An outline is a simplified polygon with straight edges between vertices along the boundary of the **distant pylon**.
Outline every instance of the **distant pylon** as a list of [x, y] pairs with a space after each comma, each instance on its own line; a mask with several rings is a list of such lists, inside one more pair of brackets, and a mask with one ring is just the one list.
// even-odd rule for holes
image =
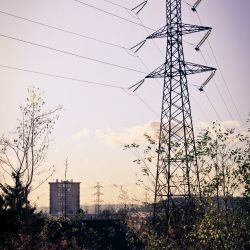
[[68, 158], [66, 158], [65, 163], [65, 167], [64, 182], [64, 217], [66, 220], [67, 216], [67, 179], [68, 163]]
[[187, 75], [205, 72], [212, 72], [205, 83], [212, 78], [216, 69], [214, 68], [188, 62], [184, 60], [182, 36], [188, 34], [203, 31], [207, 31], [199, 46], [199, 49], [211, 32], [211, 28], [201, 26], [186, 24], [182, 24], [182, 19], [181, 6], [182, 0], [166, 0], [166, 25], [149, 36], [143, 41], [131, 48], [136, 53], [145, 43], [147, 39], [160, 38], [166, 38], [167, 42], [166, 49], [166, 57], [165, 62], [142, 80], [130, 88], [135, 91], [140, 87], [147, 78], [162, 78], [164, 79], [159, 138], [157, 168], [155, 188], [154, 217], [166, 216], [167, 227], [167, 232], [173, 231], [177, 233], [176, 218], [179, 216], [181, 220], [188, 224], [192, 218], [194, 201], [200, 197], [200, 192], [199, 171], [197, 161], [195, 142], [187, 79]]
[[101, 188], [103, 188], [103, 185], [102, 187], [98, 181], [97, 184], [97, 185], [93, 187], [94, 189], [95, 187], [96, 191], [93, 195], [97, 196], [96, 197], [95, 201], [94, 199], [95, 205], [95, 214], [98, 215], [101, 211], [101, 202], [102, 204], [103, 200], [101, 200], [101, 195], [103, 195], [103, 193], [101, 193]]

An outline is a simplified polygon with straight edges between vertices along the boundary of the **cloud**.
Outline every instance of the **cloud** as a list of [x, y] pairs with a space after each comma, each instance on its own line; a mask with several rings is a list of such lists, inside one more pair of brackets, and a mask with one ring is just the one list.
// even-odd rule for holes
[[[110, 129], [98, 129], [95, 131], [95, 135], [97, 139], [103, 140], [106, 144], [111, 145], [123, 145], [128, 144], [133, 142], [141, 144], [146, 141], [145, 140], [144, 135], [146, 133], [152, 137], [153, 139], [158, 140], [158, 134], [160, 123], [156, 121], [151, 121], [143, 125], [139, 125], [126, 128], [123, 129], [119, 131], [114, 131]], [[229, 121], [225, 121], [221, 122], [222, 128], [226, 129], [227, 128], [240, 128], [240, 124], [238, 121], [234, 120], [227, 120]], [[198, 130], [207, 129], [211, 129], [212, 125], [213, 124], [208, 122], [204, 122], [200, 121], [197, 125]], [[175, 124], [174, 129], [179, 132], [177, 132], [180, 136], [183, 131], [178, 129], [180, 128]]]
[[137, 142], [143, 139], [145, 133], [146, 133], [156, 140], [157, 136], [157, 132], [159, 129], [159, 122], [154, 121], [150, 121], [152, 122], [149, 122], [144, 125], [140, 125], [127, 128], [124, 129], [120, 131], [113, 131], [109, 129], [106, 130], [102, 129], [97, 129], [95, 132], [96, 137], [102, 140], [106, 143], [110, 145], [122, 145], [134, 142]]
[[85, 128], [83, 128], [77, 132], [73, 134], [72, 135], [72, 139], [77, 140], [79, 140], [84, 137], [88, 137], [89, 133], [89, 130]]
[[231, 147], [229, 146], [235, 145], [241, 141], [239, 137], [238, 138], [238, 134], [245, 137], [249, 136], [249, 133], [246, 128], [245, 128], [236, 120], [224, 120], [226, 121], [217, 122], [214, 124], [211, 122], [200, 122], [197, 124], [197, 128], [201, 131], [197, 131], [200, 132], [204, 129], [209, 131], [210, 132], [210, 136], [215, 139], [217, 136], [217, 135], [214, 128], [213, 128], [215, 125], [218, 130], [219, 128], [222, 133], [227, 133], [227, 130], [230, 129], [235, 129], [235, 133], [230, 134], [230, 132], [227, 136], [227, 146]]
[[[238, 128], [242, 125], [238, 122], [240, 121], [234, 120], [226, 120], [228, 121], [217, 122], [220, 123], [222, 127], [227, 128]], [[197, 128], [202, 129], [206, 129], [211, 127], [212, 125], [212, 123], [210, 122], [203, 122], [201, 121], [197, 123]]]

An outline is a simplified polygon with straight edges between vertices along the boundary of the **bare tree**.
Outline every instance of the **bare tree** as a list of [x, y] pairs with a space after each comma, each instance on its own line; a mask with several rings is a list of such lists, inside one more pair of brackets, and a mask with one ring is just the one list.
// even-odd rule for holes
[[[48, 149], [50, 141], [49, 137], [54, 127], [56, 121], [59, 117], [58, 113], [62, 109], [61, 105], [51, 110], [45, 110], [44, 108], [45, 102], [43, 101], [41, 91], [34, 87], [28, 90], [28, 96], [26, 100], [26, 104], [24, 106], [20, 106], [22, 117], [14, 132], [8, 136], [2, 135], [0, 139], [0, 166], [6, 177], [5, 182], [0, 184], [1, 189], [6, 193], [11, 189], [15, 190], [16, 194], [13, 194], [13, 198], [9, 205], [15, 209], [22, 204], [28, 204], [28, 195], [31, 190], [37, 188], [32, 186], [35, 177], [39, 175], [40, 181], [37, 186], [39, 186], [46, 181], [53, 172], [53, 166], [48, 170], [43, 169], [43, 165]], [[46, 177], [42, 178], [40, 177], [45, 171]], [[22, 203], [21, 199], [25, 199]]]

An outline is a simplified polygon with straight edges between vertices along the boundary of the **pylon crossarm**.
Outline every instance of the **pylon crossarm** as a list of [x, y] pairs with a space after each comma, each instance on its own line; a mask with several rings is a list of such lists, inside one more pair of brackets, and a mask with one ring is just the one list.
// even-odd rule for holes
[[134, 46], [130, 48], [136, 54], [145, 43], [148, 39], [160, 38], [164, 38], [169, 36], [173, 36], [177, 34], [181, 34], [184, 35], [198, 32], [205, 31], [210, 31], [211, 33], [212, 28], [210, 27], [202, 26], [187, 24], [178, 24], [180, 25], [170, 26], [166, 25], [161, 28], [153, 33], [147, 37], [145, 39]]
[[187, 62], [184, 63], [185, 67], [185, 71], [181, 72], [178, 70], [177, 69], [171, 72], [171, 75], [166, 72], [168, 72], [168, 68], [166, 68], [166, 64], [165, 63], [163, 64], [145, 77], [145, 78], [128, 88], [128, 89], [133, 91], [134, 92], [142, 85], [147, 78], [164, 78], [165, 76], [170, 77], [180, 75], [180, 73], [184, 73], [187, 75], [193, 74], [206, 72], [208, 71], [212, 71], [212, 73], [211, 75], [202, 86], [202, 90], [199, 91], [201, 91], [204, 89], [203, 88], [211, 79], [215, 73], [216, 69], [215, 68], [201, 65]]
[[207, 72], [209, 71], [213, 71], [217, 70], [215, 68], [206, 66], [193, 63], [187, 62], [185, 62], [185, 68], [186, 72], [185, 70], [186, 75], [194, 74], [199, 73]]
[[181, 34], [184, 35], [208, 30], [210, 31], [213, 29], [210, 27], [203, 26], [188, 24], [180, 24], [176, 23], [178, 24], [173, 26], [166, 25], [161, 28], [150, 35], [151, 36], [146, 37], [146, 41], [147, 39], [160, 38], [164, 38], [168, 36], [173, 36], [179, 33], [183, 33]]
[[149, 74], [143, 79], [130, 87], [128, 89], [133, 91], [134, 92], [142, 85], [147, 78], [163, 78], [164, 76], [165, 70], [165, 66], [166, 68], [165, 64], [162, 64], [162, 65]]
[[140, 49], [145, 43], [148, 39], [159, 38], [163, 38], [167, 36], [167, 25], [164, 26], [158, 30], [154, 32], [154, 33], [147, 37], [142, 41], [138, 43], [129, 49], [131, 50], [135, 53], [137, 53]]
[[150, 35], [151, 36], [146, 37], [146, 39], [161, 38], [163, 38], [167, 36], [167, 34], [173, 29], [169, 29], [169, 26], [166, 25], [164, 26]]
[[165, 63], [163, 64], [157, 68], [152, 72], [145, 77], [145, 79], [148, 78], [163, 78], [166, 70], [166, 65]]
[[213, 29], [210, 27], [202, 26], [187, 24], [181, 24], [181, 26], [180, 26], [182, 30], [183, 31], [179, 31], [183, 33], [181, 34], [184, 35], [198, 32], [205, 31], [210, 31]]

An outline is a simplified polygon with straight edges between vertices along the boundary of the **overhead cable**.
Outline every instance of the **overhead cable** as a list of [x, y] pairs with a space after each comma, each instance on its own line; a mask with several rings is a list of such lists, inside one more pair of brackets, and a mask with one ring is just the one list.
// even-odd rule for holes
[[208, 121], [209, 119], [209, 118], [207, 114], [196, 99], [190, 92], [189, 94], [192, 98], [192, 102], [193, 100], [196, 104], [195, 107], [199, 107], [198, 108], [200, 111], [204, 116], [204, 118], [205, 116]]
[[36, 46], [46, 49], [50, 50], [64, 54], [70, 55], [73, 56], [87, 60], [96, 62], [114, 67], [123, 69], [139, 73], [146, 74], [146, 72], [145, 72], [131, 68], [124, 66], [123, 66], [108, 62], [97, 59], [92, 58], [66, 51], [58, 49], [40, 44], [39, 44], [21, 39], [14, 37], [2, 34], [0, 34], [0, 36], [6, 38], [24, 43], [25, 43]]
[[[155, 46], [161, 55], [161, 56], [165, 57], [165, 56], [158, 45], [154, 39], [152, 40]], [[143, 28], [144, 26], [144, 29], [149, 36], [150, 34], [148, 30], [143, 24], [142, 20], [137, 16], [137, 18], [142, 25]]]
[[121, 48], [124, 49], [129, 49], [121, 45], [116, 44], [99, 39], [85, 35], [81, 34], [71, 31], [57, 27], [44, 23], [34, 20], [23, 17], [16, 15], [0, 10], [0, 13], [6, 15], [19, 19], [36, 24], [52, 29], [66, 33], [91, 40], [102, 43], [108, 45]]
[[[107, 11], [95, 6], [89, 4], [79, 0], [71, 0], [77, 2], [81, 4], [97, 10], [104, 13], [120, 19], [130, 23], [134, 24], [138, 26], [142, 26], [141, 24], [128, 19], [120, 16], [111, 12]], [[153, 31], [155, 30], [149, 27], [145, 26], [144, 27]]]
[[15, 70], [30, 73], [40, 75], [52, 77], [62, 79], [69, 80], [73, 81], [80, 82], [92, 85], [96, 85], [113, 88], [122, 89], [127, 89], [123, 87], [110, 84], [103, 83], [92, 81], [85, 80], [71, 77], [63, 76], [55, 74], [50, 73], [46, 73], [33, 70], [26, 69], [22, 68], [9, 66], [0, 64], [0, 67]]
[[[151, 35], [148, 31], [147, 29], [154, 31], [156, 31], [155, 29], [147, 27], [142, 21], [136, 13], [132, 16], [140, 22], [141, 25], [140, 26], [144, 28], [149, 36], [150, 35]], [[130, 9], [125, 6], [118, 4], [115, 3], [109, 0], [102, 0], [104, 1], [121, 8], [127, 11], [131, 16], [133, 15], [130, 14], [132, 12], [133, 14], [133, 9]], [[183, 42], [190, 45], [194, 47], [195, 46], [194, 44], [189, 42], [185, 40], [183, 40]], [[159, 52], [165, 57], [160, 50]], [[158, 48], [159, 50], [159, 46], [156, 44], [155, 44]], [[154, 41], [153, 39], [152, 41]]]
[[[209, 39], [206, 40], [208, 40], [208, 44], [217, 67], [219, 70], [220, 74], [225, 86], [230, 98], [235, 109], [237, 113], [238, 117], [242, 123], [243, 124], [244, 124], [243, 120], [238, 109], [233, 97], [230, 91], [226, 80], [225, 79], [224, 75], [220, 67], [216, 56], [212, 47]], [[202, 25], [202, 22], [198, 12], [196, 12], [197, 14], [198, 19], [201, 25]]]
[[210, 48], [215, 61], [216, 65], [219, 70], [220, 74], [225, 86], [230, 98], [235, 109], [237, 113], [239, 119], [241, 120], [242, 124], [244, 124], [243, 120], [238, 109], [233, 97], [229, 89], [228, 85], [226, 81], [223, 73], [219, 65], [216, 57], [209, 40], [208, 39], [208, 43]]
[[122, 8], [126, 10], [130, 10], [128, 8], [122, 5], [116, 3], [109, 0], [103, 0], [103, 1], [111, 4], [118, 7]]
[[38, 75], [46, 76], [55, 78], [73, 81], [82, 83], [90, 85], [93, 85], [105, 87], [117, 89], [124, 91], [127, 95], [131, 95], [137, 98], [153, 113], [158, 117], [157, 113], [155, 112], [149, 104], [147, 104], [145, 100], [137, 94], [131, 93], [129, 93], [128, 89], [124, 87], [111, 84], [107, 83], [103, 83], [94, 81], [85, 80], [72, 77], [58, 75], [56, 74], [42, 72], [33, 70], [16, 67], [5, 65], [0, 64], [0, 67], [7, 69], [15, 70], [17, 71], [35, 74]]
[[[219, 70], [220, 74], [225, 86], [230, 98], [235, 109], [237, 113], [238, 117], [242, 123], [243, 125], [244, 123], [241, 116], [239, 111], [236, 105], [231, 93], [229, 89], [226, 81], [222, 71], [220, 67], [217, 59], [214, 52], [210, 42], [208, 38], [208, 44], [215, 62], [217, 67]], [[201, 25], [202, 25], [202, 22], [198, 12], [196, 12], [198, 19]]]
[[[126, 10], [127, 11], [131, 11], [130, 9], [122, 5], [118, 4], [115, 3], [109, 0], [102, 0], [104, 1]], [[136, 14], [135, 17], [135, 18], [139, 20], [139, 22], [142, 24], [142, 28], [143, 26], [145, 30], [149, 35], [149, 33], [142, 21]], [[162, 56], [163, 54], [161, 50], [158, 45], [154, 42], [155, 45], [161, 54]], [[138, 58], [144, 66], [147, 70], [148, 69], [144, 62], [140, 60], [142, 59], [141, 58], [137, 56]], [[192, 43], [185, 41], [184, 42], [186, 43], [194, 47], [196, 46]], [[192, 5], [187, 2], [183, 0], [183, 2], [187, 4], [188, 6], [192, 7]], [[200, 105], [198, 105], [201, 110], [201, 112], [205, 114], [206, 116], [208, 115], [204, 112], [205, 111], [201, 109]], [[212, 104], [210, 99], [209, 98], [210, 103], [213, 108], [214, 110], [214, 108], [213, 104]], [[198, 88], [199, 88], [199, 86], [195, 86]], [[214, 111], [218, 114], [216, 111], [216, 110]], [[152, 109], [151, 106], [150, 109]], [[217, 115], [218, 117], [220, 116], [218, 115]], [[153, 112], [155, 113], [154, 110]], [[191, 83], [190, 85], [192, 85]], [[136, 94], [135, 92], [134, 94]]]
[[213, 109], [219, 120], [219, 121], [223, 121], [222, 120], [220, 116], [216, 110], [211, 100], [207, 94], [208, 93], [204, 92], [210, 104]]
[[[213, 72], [212, 72], [212, 75], [211, 75], [212, 77], [210, 78], [210, 75], [209, 78], [207, 80], [210, 80], [212, 78], [213, 81], [214, 81], [215, 87], [216, 87], [217, 91], [225, 107], [225, 106], [228, 113], [232, 120], [234, 120], [233, 116], [231, 112], [229, 109], [228, 105], [226, 103], [225, 99], [224, 98], [218, 86], [216, 81], [215, 78], [212, 78], [213, 77]], [[202, 57], [206, 65], [207, 65], [207, 63], [205, 58], [204, 56], [203, 53], [201, 53]], [[205, 82], [206, 82], [206, 81]]]
[[[218, 93], [228, 113], [231, 118], [232, 119], [234, 120], [233, 116], [227, 104], [226, 103], [226, 102], [218, 86], [216, 81], [213, 77], [214, 76], [213, 73], [212, 73], [205, 82], [205, 85], [207, 80], [211, 81], [210, 80], [213, 78], [213, 80]], [[205, 57], [202, 52], [201, 50], [201, 55], [206, 66], [207, 64], [208, 66], [208, 64]], [[189, 12], [194, 22], [195, 22], [194, 16], [192, 11], [189, 8]], [[202, 25], [201, 20], [200, 21], [200, 25]], [[209, 41], [207, 38], [206, 39]], [[211, 78], [209, 77], [212, 76]], [[205, 49], [206, 51], [206, 48]]]
[[193, 6], [186, 1], [184, 0], [181, 1], [183, 2], [187, 5], [191, 7]]
[[134, 93], [135, 96], [139, 99], [140, 99], [143, 104], [148, 107], [148, 110], [149, 108], [152, 112], [153, 113], [158, 117], [156, 118], [161, 118], [159, 117], [159, 113], [158, 115], [157, 113], [150, 105], [146, 103], [144, 99], [143, 99], [136, 93]]

